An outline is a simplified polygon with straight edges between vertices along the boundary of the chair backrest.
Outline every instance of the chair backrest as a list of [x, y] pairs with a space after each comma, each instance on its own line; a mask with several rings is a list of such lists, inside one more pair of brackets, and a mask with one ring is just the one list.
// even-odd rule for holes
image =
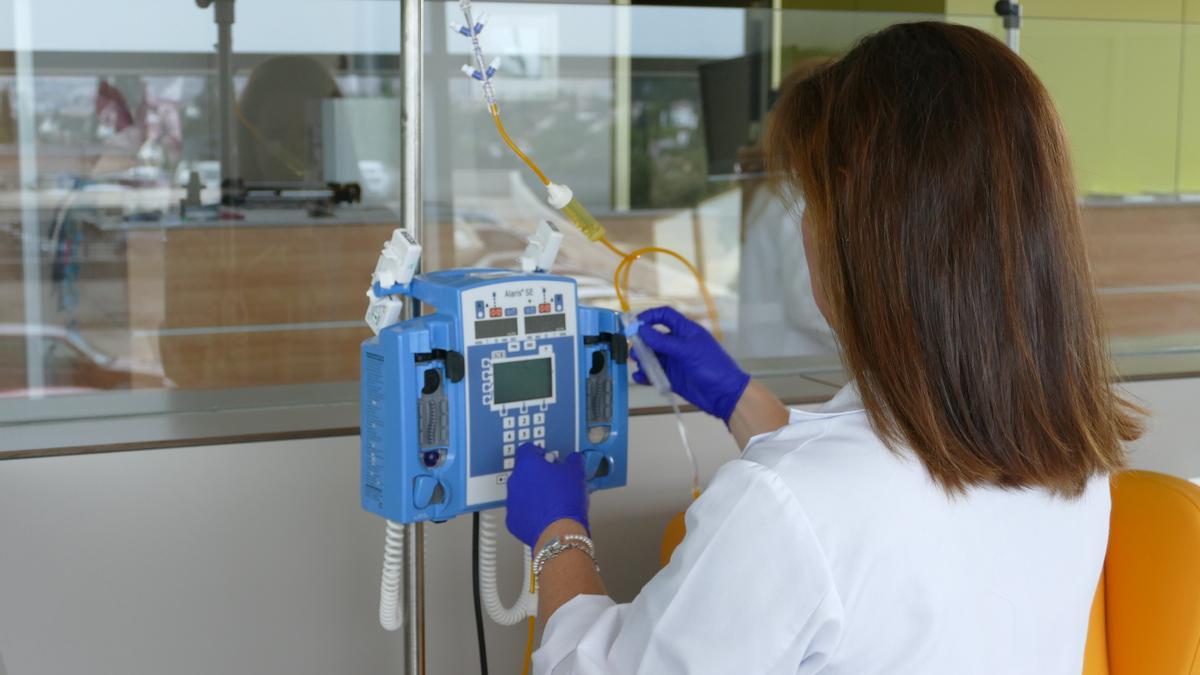
[[1097, 602], [1103, 606], [1093, 609], [1093, 620], [1103, 623], [1089, 631], [1089, 641], [1107, 638], [1106, 664], [1102, 663], [1095, 644], [1089, 644], [1085, 674], [1138, 675], [1200, 675], [1200, 487], [1169, 475], [1140, 471], [1127, 471], [1112, 480], [1112, 515], [1108, 552]]
[[1084, 659], [1083, 675], [1112, 675], [1108, 657], [1108, 646], [1105, 587], [1106, 575], [1102, 569], [1093, 603], [1089, 623]]

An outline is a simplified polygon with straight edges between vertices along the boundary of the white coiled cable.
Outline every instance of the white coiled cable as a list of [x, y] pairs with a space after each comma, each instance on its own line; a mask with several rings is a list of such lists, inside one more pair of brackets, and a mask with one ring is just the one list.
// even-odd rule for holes
[[505, 607], [499, 597], [497, 582], [497, 571], [496, 532], [498, 516], [495, 510], [481, 513], [479, 533], [479, 565], [480, 591], [484, 608], [490, 618], [498, 624], [506, 626], [517, 624], [527, 617], [536, 616], [537, 598], [536, 592], [530, 592], [528, 588], [532, 565], [531, 550], [524, 546], [524, 565], [521, 588], [521, 594], [511, 607]]
[[404, 524], [389, 520], [386, 523], [386, 533], [384, 557], [381, 579], [379, 614], [380, 625], [387, 631], [397, 631], [402, 626], [401, 589], [403, 582], [401, 578], [404, 554]]

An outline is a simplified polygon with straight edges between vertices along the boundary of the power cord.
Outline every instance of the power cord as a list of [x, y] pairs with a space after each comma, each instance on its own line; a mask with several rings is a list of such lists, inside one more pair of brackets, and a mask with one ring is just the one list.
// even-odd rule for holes
[[479, 572], [480, 562], [479, 534], [480, 528], [480, 513], [477, 511], [472, 514], [473, 531], [472, 570], [473, 584], [474, 610], [481, 675], [488, 675], [487, 655], [480, 590], [480, 576]]

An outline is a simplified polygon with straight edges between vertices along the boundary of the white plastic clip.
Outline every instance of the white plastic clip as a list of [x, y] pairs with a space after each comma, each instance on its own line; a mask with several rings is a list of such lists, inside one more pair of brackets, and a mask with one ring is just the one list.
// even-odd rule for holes
[[382, 329], [399, 321], [403, 305], [403, 300], [396, 296], [376, 297], [370, 288], [367, 292], [369, 303], [365, 317], [365, 321], [377, 336]]
[[396, 284], [406, 284], [410, 282], [415, 274], [420, 259], [422, 248], [409, 233], [398, 227], [393, 233], [392, 237], [383, 247], [372, 278], [374, 282], [378, 282], [384, 290]]
[[522, 270], [527, 273], [534, 272], [548, 272], [554, 264], [563, 239], [563, 235], [554, 224], [548, 221], [543, 221], [530, 239], [526, 248], [519, 260]]

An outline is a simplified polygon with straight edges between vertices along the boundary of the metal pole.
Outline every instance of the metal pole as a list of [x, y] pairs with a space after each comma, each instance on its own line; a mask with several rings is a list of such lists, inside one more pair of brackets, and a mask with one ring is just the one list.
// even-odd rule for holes
[[237, 151], [237, 128], [235, 120], [234, 109], [237, 104], [234, 86], [233, 47], [232, 31], [235, 18], [234, 0], [215, 0], [214, 16], [218, 29], [218, 68], [221, 134], [221, 179], [223, 203], [230, 203], [238, 188], [239, 169]]
[[[422, 237], [421, 133], [423, 70], [423, 0], [401, 0], [401, 45], [400, 64], [401, 68], [400, 137], [401, 145], [400, 168], [400, 188], [401, 224], [419, 242]], [[424, 624], [424, 528], [422, 524], [405, 526], [406, 545], [405, 576], [406, 595], [404, 624], [406, 628], [405, 653], [406, 672], [410, 675], [425, 675]], [[411, 313], [411, 304], [407, 311]]]
[[236, 124], [234, 112], [236, 104], [234, 86], [233, 47], [232, 31], [235, 18], [234, 0], [194, 0], [199, 8], [214, 7], [214, 21], [218, 29], [217, 51], [218, 65], [218, 89], [220, 164], [222, 203], [227, 204], [233, 203], [238, 196], [239, 168], [237, 163]]
[[1006, 31], [1006, 44], [1015, 53], [1019, 54], [1020, 48], [1021, 9], [1019, 0], [998, 0], [994, 6], [994, 10], [997, 15], [1003, 18], [1003, 25]]
[[406, 547], [406, 593], [405, 616], [406, 640], [405, 646], [406, 664], [406, 672], [410, 675], [426, 675], [424, 605], [425, 539], [424, 522], [406, 526], [406, 536], [408, 540]]
[[21, 223], [23, 300], [26, 329], [26, 388], [31, 398], [41, 398], [45, 384], [44, 344], [39, 333], [44, 322], [42, 276], [41, 266], [42, 244], [38, 187], [38, 148], [36, 119], [32, 15], [34, 0], [17, 0], [13, 6], [13, 17], [16, 87], [16, 95]]

